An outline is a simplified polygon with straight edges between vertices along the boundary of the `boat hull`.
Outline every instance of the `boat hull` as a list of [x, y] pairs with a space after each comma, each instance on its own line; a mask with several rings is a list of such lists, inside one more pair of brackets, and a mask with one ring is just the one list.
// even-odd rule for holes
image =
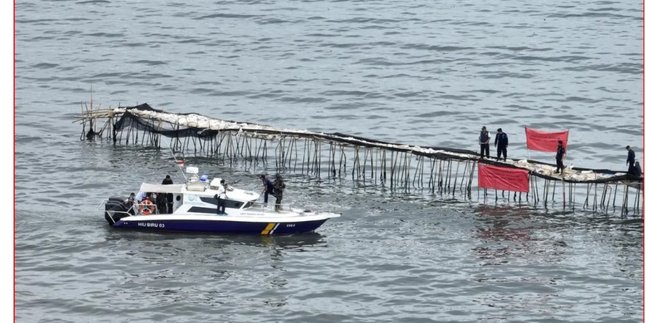
[[193, 219], [174, 219], [170, 220], [166, 219], [134, 219], [138, 217], [132, 217], [128, 218], [124, 218], [114, 223], [112, 226], [118, 228], [122, 228], [151, 231], [186, 232], [195, 232], [225, 234], [243, 234], [266, 235], [278, 235], [302, 233], [314, 231], [324, 223], [327, 219], [319, 219], [307, 221], [287, 222], [254, 222], [215, 220]]

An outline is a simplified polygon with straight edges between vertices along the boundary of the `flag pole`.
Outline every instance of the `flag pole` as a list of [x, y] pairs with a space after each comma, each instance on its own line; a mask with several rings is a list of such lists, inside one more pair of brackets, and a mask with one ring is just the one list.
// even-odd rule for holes
[[175, 162], [175, 164], [178, 168], [185, 179], [186, 182], [188, 182], [188, 179], [183, 169], [182, 169], [184, 165], [184, 161], [183, 159], [179, 160], [176, 158], [175, 153], [171, 146], [171, 143], [169, 143], [169, 147], [168, 148]]
[[531, 157], [530, 155], [530, 151], [528, 147], [527, 136], [527, 127], [526, 125], [524, 126], [526, 138], [526, 147], [527, 157], [527, 161], [529, 161]]

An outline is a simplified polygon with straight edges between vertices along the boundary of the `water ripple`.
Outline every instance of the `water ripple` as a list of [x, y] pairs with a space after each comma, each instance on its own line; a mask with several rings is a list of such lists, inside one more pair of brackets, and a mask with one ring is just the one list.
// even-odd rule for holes
[[[39, 1], [29, 0], [16, 2], [16, 315], [18, 321], [162, 321], [185, 322], [224, 321], [304, 322], [553, 321], [612, 322], [640, 320], [642, 308], [643, 222], [639, 219], [602, 216], [586, 211], [559, 211], [500, 205], [489, 207], [424, 191], [406, 192], [371, 183], [287, 173], [287, 200], [344, 214], [309, 236], [258, 237], [168, 234], [112, 230], [104, 221], [100, 203], [107, 196], [125, 196], [145, 181], [160, 181], [167, 173], [182, 179], [167, 150], [79, 141], [81, 125], [73, 123], [82, 103], [92, 99], [94, 108], [144, 103], [178, 113], [195, 112], [209, 116], [316, 131], [349, 133], [385, 141], [475, 150], [479, 127], [503, 128], [510, 136], [510, 155], [526, 159], [523, 125], [546, 130], [570, 129], [568, 162], [581, 167], [624, 169], [626, 143], [642, 151], [642, 5], [635, 1], [602, 1], [556, 4], [544, 2], [457, 3], [450, 1], [421, 2], [309, 1], [198, 1], [190, 2]], [[188, 158], [204, 172], [238, 180], [239, 187], [258, 190], [257, 173], [272, 171], [271, 166], [227, 167], [208, 159]], [[553, 154], [532, 153], [530, 157], [552, 162]]]

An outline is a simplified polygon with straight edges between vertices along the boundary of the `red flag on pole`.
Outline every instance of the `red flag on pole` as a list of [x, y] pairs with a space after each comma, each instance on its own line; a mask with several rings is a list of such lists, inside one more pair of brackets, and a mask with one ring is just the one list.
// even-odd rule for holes
[[526, 127], [525, 130], [526, 134], [527, 148], [533, 150], [549, 152], [556, 152], [558, 144], [558, 140], [562, 140], [564, 148], [568, 147], [567, 146], [567, 142], [568, 138], [569, 130], [562, 131], [558, 132], [547, 132], [529, 128]]
[[501, 167], [479, 163], [478, 164], [478, 186], [482, 188], [488, 188], [511, 191], [522, 192], [529, 192], [529, 175], [527, 170], [507, 167]]

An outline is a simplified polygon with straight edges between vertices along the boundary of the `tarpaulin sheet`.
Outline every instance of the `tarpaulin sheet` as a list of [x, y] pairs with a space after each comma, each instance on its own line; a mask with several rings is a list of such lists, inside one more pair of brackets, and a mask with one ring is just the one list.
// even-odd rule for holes
[[478, 186], [481, 188], [487, 188], [510, 191], [523, 192], [529, 192], [529, 175], [527, 170], [496, 166], [479, 163], [478, 166]]
[[563, 147], [566, 148], [567, 144], [569, 130], [562, 131], [556, 132], [547, 132], [529, 128], [525, 128], [527, 145], [528, 149], [532, 150], [548, 152], [556, 152], [558, 144], [558, 140], [563, 140]]

